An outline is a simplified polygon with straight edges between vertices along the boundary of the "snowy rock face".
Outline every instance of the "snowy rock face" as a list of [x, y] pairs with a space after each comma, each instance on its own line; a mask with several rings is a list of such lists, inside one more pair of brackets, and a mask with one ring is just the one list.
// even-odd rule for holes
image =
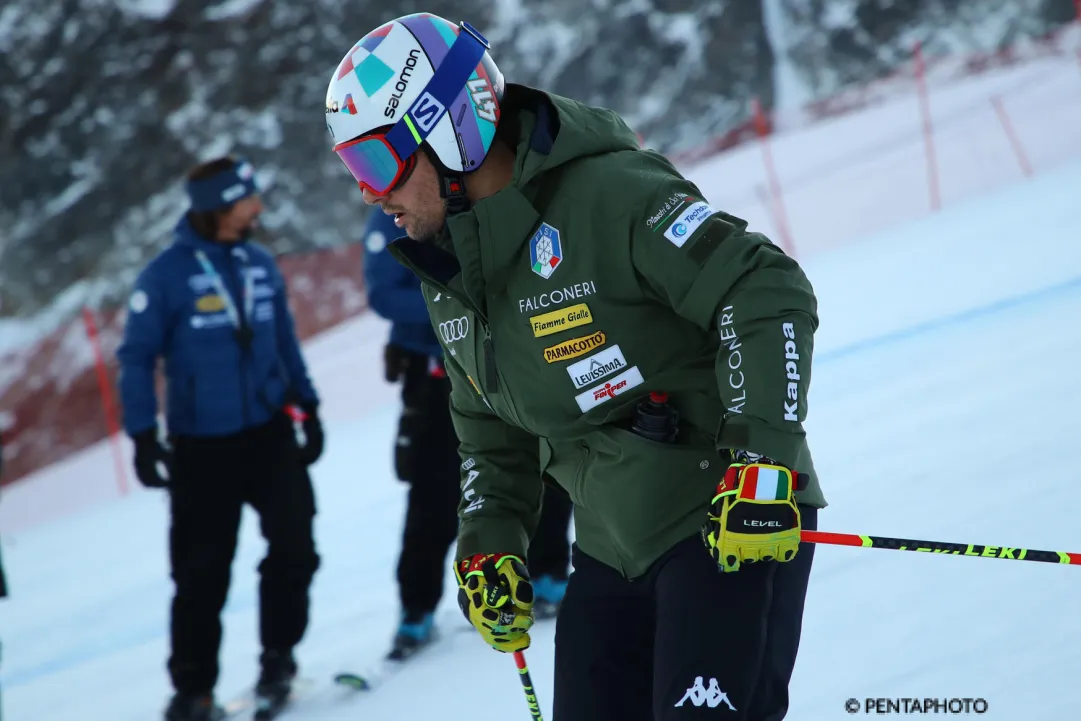
[[786, 54], [813, 95], [820, 97], [834, 92], [846, 85], [880, 78], [911, 62], [913, 47], [918, 40], [928, 56], [997, 51], [1043, 35], [1077, 18], [1074, 0], [780, 0], [785, 28]]
[[365, 212], [357, 189], [330, 150], [322, 112], [327, 82], [343, 53], [368, 30], [401, 13], [427, 11], [472, 22], [491, 39], [495, 58], [510, 81], [533, 84], [621, 111], [636, 130], [663, 147], [700, 142], [744, 112], [746, 97], [755, 92], [770, 102], [772, 62], [758, 2], [721, 3], [686, 0], [440, 0], [385, 3], [332, 0], [231, 0], [215, 4], [196, 0], [4, 0], [0, 16], [0, 316], [30, 315], [74, 287], [83, 303], [114, 303], [126, 294], [144, 261], [169, 241], [172, 226], [186, 205], [181, 180], [188, 167], [219, 152], [234, 151], [253, 159], [268, 190], [263, 240], [277, 252], [356, 241]]
[[[327, 81], [343, 53], [365, 32], [397, 14], [426, 11], [472, 22], [492, 40], [494, 56], [510, 81], [531, 84], [619, 111], [653, 147], [672, 152], [694, 147], [746, 120], [750, 98], [774, 105], [774, 53], [789, 52], [811, 85], [824, 91], [886, 71], [905, 56], [913, 35], [972, 26], [985, 45], [1053, 23], [1072, 0], [545, 0], [408, 0], [396, 3], [329, 0], [6, 0], [0, 6], [0, 317], [29, 316], [61, 297], [66, 308], [121, 302], [144, 262], [169, 241], [171, 228], [186, 205], [180, 178], [193, 163], [230, 150], [252, 159], [268, 192], [262, 240], [278, 253], [356, 241], [365, 213], [359, 193], [329, 148], [322, 109]], [[786, 22], [785, 48], [772, 49], [766, 27], [767, 8], [780, 2]]]

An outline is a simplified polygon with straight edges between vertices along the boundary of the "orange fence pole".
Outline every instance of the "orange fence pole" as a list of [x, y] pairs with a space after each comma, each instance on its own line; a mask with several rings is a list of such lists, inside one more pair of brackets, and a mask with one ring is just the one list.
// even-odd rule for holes
[[1022, 143], [1015, 132], [1009, 117], [1000, 97], [996, 95], [991, 98], [991, 102], [994, 108], [1023, 173], [1027, 177], [1031, 177], [1033, 173], [1032, 167]]
[[775, 222], [778, 228], [782, 247], [785, 252], [795, 258], [795, 247], [783, 199], [783, 192], [773, 159], [768, 137], [770, 129], [758, 98], [752, 98], [752, 106], [756, 131], [759, 137], [765, 167], [773, 201], [772, 208]]
[[128, 480], [120, 440], [120, 425], [100, 341], [100, 337], [93, 312], [89, 308], [83, 307], [83, 320], [87, 336], [93, 350], [102, 405], [113, 453], [118, 485], [121, 497], [128, 492]]
[[922, 50], [922, 44], [917, 40], [914, 49], [914, 56], [917, 90], [921, 113], [926, 157], [931, 208], [934, 212], [941, 208], [941, 199], [939, 185], [939, 173], [934, 144], [934, 137], [927, 84], [925, 75], [926, 71]]

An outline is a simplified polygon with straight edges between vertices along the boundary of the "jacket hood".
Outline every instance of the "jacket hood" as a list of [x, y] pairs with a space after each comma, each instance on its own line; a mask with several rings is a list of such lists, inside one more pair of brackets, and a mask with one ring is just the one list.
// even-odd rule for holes
[[192, 226], [185, 213], [179, 220], [174, 228], [174, 245], [186, 246], [203, 250], [207, 252], [224, 252], [236, 248], [248, 248], [248, 238], [232, 243], [224, 243], [209, 239], [199, 234]]
[[528, 184], [539, 175], [579, 158], [623, 150], [637, 150], [639, 146], [636, 135], [618, 114], [608, 109], [589, 106], [574, 100], [521, 85], [508, 84], [504, 96], [505, 107], [517, 118], [519, 125], [519, 137], [513, 183], [520, 187]]

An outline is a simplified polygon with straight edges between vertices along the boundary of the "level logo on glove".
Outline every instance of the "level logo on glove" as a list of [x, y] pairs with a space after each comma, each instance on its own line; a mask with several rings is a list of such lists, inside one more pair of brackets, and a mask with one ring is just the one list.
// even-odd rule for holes
[[518, 557], [507, 554], [478, 554], [456, 563], [454, 569], [459, 587], [458, 603], [467, 620], [477, 629], [488, 644], [501, 652], [513, 652], [527, 649], [530, 644], [529, 630], [534, 623], [533, 612], [534, 592], [524, 563]]
[[797, 476], [790, 470], [765, 459], [760, 462], [731, 464], [717, 487], [716, 494], [712, 500], [708, 518], [702, 529], [702, 536], [713, 558], [725, 573], [738, 571], [742, 562], [774, 561], [789, 562], [798, 552], [801, 534], [800, 514], [793, 497], [794, 490], [798, 489]]

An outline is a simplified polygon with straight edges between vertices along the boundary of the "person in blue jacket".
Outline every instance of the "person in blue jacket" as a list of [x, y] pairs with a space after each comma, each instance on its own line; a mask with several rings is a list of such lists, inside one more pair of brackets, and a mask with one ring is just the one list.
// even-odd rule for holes
[[[124, 428], [135, 444], [134, 464], [139, 481], [147, 487], [169, 489], [171, 518], [169, 553], [175, 589], [171, 610], [171, 653], [167, 665], [176, 692], [165, 711], [166, 721], [213, 721], [225, 716], [214, 700], [222, 629], [220, 615], [227, 597], [243, 505], [250, 504], [258, 513], [268, 552], [259, 567], [261, 671], [255, 690], [262, 704], [283, 704], [297, 670], [293, 650], [307, 629], [309, 609], [309, 588], [320, 561], [314, 541], [315, 498], [307, 467], [321, 456], [324, 440], [318, 412], [319, 398], [310, 379], [295, 332], [284, 280], [270, 252], [249, 239], [263, 208], [250, 163], [228, 155], [194, 167], [186, 182], [191, 208], [175, 226], [174, 241], [141, 271], [129, 300], [123, 340], [118, 352]], [[159, 358], [165, 359], [167, 445], [159, 432], [155, 371]]]
[[[446, 556], [457, 535], [461, 456], [449, 408], [450, 382], [443, 365], [442, 350], [433, 329], [417, 275], [397, 262], [385, 248], [403, 234], [390, 216], [377, 210], [371, 213], [363, 230], [364, 276], [370, 309], [392, 323], [384, 354], [384, 372], [387, 382], [402, 384], [402, 407], [394, 450], [394, 464], [397, 477], [410, 485], [397, 570], [401, 616], [388, 658], [402, 660], [432, 640], [433, 613], [442, 597]], [[538, 529], [532, 540], [527, 561], [536, 595], [535, 612], [539, 617], [554, 616], [565, 592], [570, 556], [568, 529], [573, 504], [555, 483], [547, 484]]]

